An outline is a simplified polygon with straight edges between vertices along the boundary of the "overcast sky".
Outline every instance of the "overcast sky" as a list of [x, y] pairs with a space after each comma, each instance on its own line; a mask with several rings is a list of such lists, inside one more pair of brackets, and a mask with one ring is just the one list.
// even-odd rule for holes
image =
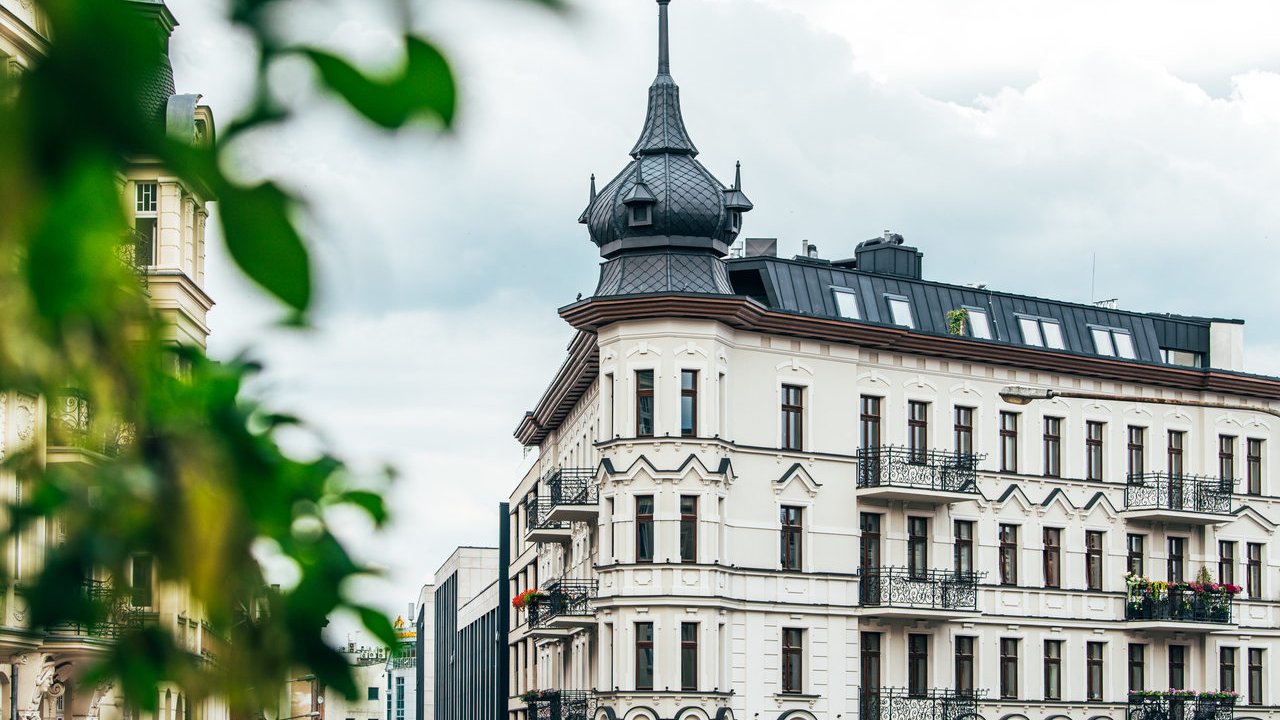
[[[924, 252], [926, 278], [1077, 301], [1118, 298], [1121, 308], [1245, 319], [1247, 370], [1280, 375], [1280, 323], [1273, 297], [1280, 260], [1280, 44], [1280, 2], [1066, 2], [910, 0], [675, 0], [672, 4], [672, 72], [681, 89], [685, 119], [705, 165], [725, 181], [741, 159], [745, 189], [757, 207], [744, 221], [744, 236], [778, 237], [784, 255], [810, 239], [825, 257], [848, 257], [856, 243], [891, 229]], [[313, 96], [306, 74], [284, 66], [272, 77], [281, 96], [307, 109], [307, 119], [241, 143], [237, 168], [247, 176], [280, 177], [313, 200], [307, 216], [323, 295], [315, 332], [300, 334], [272, 326], [279, 313], [233, 272], [219, 246], [209, 247], [208, 289], [216, 301], [210, 352], [226, 358], [248, 347], [269, 364], [261, 388], [274, 406], [299, 412], [319, 426], [341, 453], [365, 467], [390, 461], [403, 475], [391, 497], [397, 517], [391, 532], [377, 539], [359, 527], [346, 528], [367, 558], [390, 569], [388, 582], [372, 591], [387, 610], [400, 612], [457, 544], [494, 544], [499, 503], [519, 478], [522, 452], [510, 433], [550, 381], [572, 332], [554, 311], [594, 288], [599, 258], [578, 218], [592, 172], [604, 183], [622, 168], [639, 129], [655, 62], [655, 6], [652, 0], [579, 0], [569, 21], [506, 0], [437, 0], [416, 3], [414, 24], [447, 48], [464, 86], [458, 132], [447, 139], [419, 129], [396, 137], [362, 127], [331, 101]], [[202, 92], [223, 125], [244, 107], [253, 57], [218, 17], [225, 0], [168, 0], [181, 24], [171, 45], [179, 92]], [[377, 65], [395, 58], [394, 24], [370, 2], [316, 3], [289, 19], [290, 32]]]

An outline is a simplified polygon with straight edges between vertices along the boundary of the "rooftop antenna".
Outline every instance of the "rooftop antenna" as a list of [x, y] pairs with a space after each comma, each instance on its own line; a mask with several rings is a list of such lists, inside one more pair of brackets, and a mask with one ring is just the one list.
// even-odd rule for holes
[[1096, 251], [1091, 254], [1091, 283], [1090, 302], [1093, 303], [1096, 299]]

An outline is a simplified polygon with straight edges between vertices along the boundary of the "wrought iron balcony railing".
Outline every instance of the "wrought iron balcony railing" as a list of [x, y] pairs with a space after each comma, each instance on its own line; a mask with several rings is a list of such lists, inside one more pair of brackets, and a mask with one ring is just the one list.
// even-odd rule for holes
[[141, 231], [135, 229], [126, 232], [124, 236], [116, 247], [116, 256], [124, 265], [135, 273], [144, 290], [147, 286], [147, 267], [154, 264], [154, 243], [151, 236]]
[[976, 611], [977, 582], [986, 573], [964, 573], [946, 570], [921, 570], [915, 571], [902, 567], [862, 568], [859, 585], [860, 604], [865, 607], [898, 607], [952, 611]]
[[1186, 512], [1224, 514], [1231, 513], [1232, 492], [1235, 480], [1231, 479], [1189, 475], [1171, 475], [1164, 473], [1149, 473], [1129, 476], [1125, 488], [1125, 510], [1168, 510]]
[[860, 720], [961, 720], [976, 716], [978, 705], [985, 695], [985, 689], [972, 692], [959, 692], [947, 689], [861, 688], [859, 692], [859, 702]]
[[914, 489], [977, 494], [976, 475], [978, 462], [985, 456], [980, 455], [934, 450], [919, 450], [900, 447], [887, 446], [861, 449], [857, 452], [858, 461], [857, 484], [858, 489], [885, 487], [896, 487]]
[[573, 690], [558, 690], [556, 691], [543, 691], [536, 696], [526, 701], [530, 720], [591, 720], [595, 712], [597, 701], [596, 695], [593, 691]]
[[1125, 611], [1126, 621], [1171, 621], [1175, 622], [1228, 624], [1232, 623], [1234, 594], [1226, 592], [1195, 591], [1188, 588], [1166, 589], [1157, 592], [1147, 589], [1139, 590], [1131, 589], [1126, 599]]
[[94, 422], [94, 416], [90, 402], [83, 394], [70, 389], [64, 395], [51, 399], [48, 426], [48, 444], [57, 447], [72, 447], [108, 455], [116, 455], [133, 440], [132, 425], [117, 423], [104, 427]]
[[552, 504], [549, 498], [542, 496], [531, 496], [525, 499], [525, 505], [527, 521], [527, 527], [531, 529], [569, 529], [569, 523], [562, 521], [551, 521], [549, 517]]
[[587, 616], [592, 614], [591, 601], [596, 597], [598, 586], [597, 580], [558, 580], [548, 584], [544, 590], [547, 598], [528, 606], [528, 623], [530, 627], [545, 626], [557, 617], [570, 616]]
[[551, 505], [588, 505], [598, 503], [598, 491], [594, 481], [596, 471], [592, 468], [557, 468], [543, 479], [543, 484], [548, 488]]
[[48, 627], [50, 634], [65, 636], [87, 637], [102, 640], [115, 640], [127, 631], [142, 626], [145, 620], [145, 614], [138, 611], [130, 605], [126, 599], [115, 596], [111, 582], [107, 580], [86, 579], [81, 586], [81, 591], [98, 612], [104, 613], [102, 618], [91, 621], [62, 623]]
[[1230, 720], [1234, 719], [1235, 699], [1218, 694], [1207, 697], [1181, 697], [1176, 693], [1163, 692], [1138, 695], [1134, 694], [1129, 697], [1126, 716], [1127, 720]]

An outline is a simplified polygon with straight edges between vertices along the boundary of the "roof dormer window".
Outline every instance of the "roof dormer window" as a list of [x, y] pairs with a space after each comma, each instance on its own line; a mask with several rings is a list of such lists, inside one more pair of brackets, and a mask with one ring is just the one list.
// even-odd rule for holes
[[914, 320], [909, 300], [905, 296], [885, 295], [887, 300], [893, 324], [899, 325], [909, 328], [914, 328]]
[[740, 210], [733, 209], [729, 211], [729, 228], [730, 232], [736, 233], [740, 231], [741, 226], [742, 214]]
[[849, 288], [837, 287], [833, 286], [831, 289], [833, 293], [838, 315], [844, 318], [856, 320], [860, 320], [861, 318], [859, 311], [856, 292]]
[[1089, 328], [1097, 354], [1110, 357], [1118, 357], [1128, 359], [1136, 359], [1136, 353], [1132, 335], [1126, 330], [1117, 328], [1090, 326]]
[[629, 216], [628, 221], [629, 226], [634, 227], [648, 226], [652, 224], [652, 210], [650, 204], [633, 204], [628, 206], [628, 212]]
[[1017, 318], [1023, 341], [1026, 345], [1060, 350], [1065, 348], [1060, 322], [1054, 319], [1019, 315]]

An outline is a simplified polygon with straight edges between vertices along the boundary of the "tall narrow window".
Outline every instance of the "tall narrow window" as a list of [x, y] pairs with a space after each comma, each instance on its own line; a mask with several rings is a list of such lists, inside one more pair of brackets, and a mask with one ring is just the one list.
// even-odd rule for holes
[[156, 264], [158, 200], [158, 184], [153, 182], [138, 182], [136, 187], [134, 228], [137, 234], [137, 241], [134, 247], [136, 264], [148, 266]]
[[1017, 585], [1018, 525], [1002, 524], [999, 527], [999, 563], [1000, 581], [1002, 585]]
[[958, 696], [970, 696], [974, 694], [975, 667], [974, 654], [975, 638], [971, 636], [955, 636], [955, 691]]
[[650, 495], [636, 496], [636, 562], [643, 563], [653, 562], [654, 556], [654, 497]]
[[697, 562], [698, 514], [698, 498], [694, 496], [680, 496], [680, 545], [681, 561], [687, 563]]
[[863, 690], [862, 697], [864, 702], [862, 717], [875, 716], [870, 715], [868, 711], [878, 712], [879, 708], [878, 697], [881, 686], [881, 633], [875, 632], [861, 632], [860, 637], [860, 672]]
[[698, 433], [697, 417], [698, 413], [698, 370], [681, 370], [681, 433], [683, 437], [696, 437]]
[[654, 370], [638, 370], [636, 374], [636, 436], [641, 437], [652, 437], [654, 433]]
[[1128, 426], [1127, 471], [1130, 477], [1142, 476], [1145, 472], [1145, 442], [1146, 428], [1138, 426]]
[[879, 568], [881, 563], [881, 514], [863, 512], [860, 516], [861, 539], [860, 546], [860, 570], [864, 575]]
[[973, 553], [974, 531], [974, 521], [958, 520], [954, 524], [955, 541], [953, 554], [954, 569], [958, 574], [971, 575], [974, 571], [974, 557]]
[[862, 486], [876, 486], [880, 485], [881, 459], [879, 453], [881, 442], [881, 397], [863, 396], [860, 400], [860, 446], [863, 458], [858, 467]]
[[1168, 457], [1167, 465], [1168, 469], [1168, 474], [1173, 478], [1182, 476], [1184, 471], [1183, 464], [1183, 448], [1185, 436], [1185, 432], [1181, 431], [1169, 431], [1168, 436], [1168, 449], [1167, 453]]
[[1246, 543], [1247, 562], [1246, 591], [1251, 599], [1261, 599], [1263, 590], [1262, 585], [1262, 543]]
[[1246, 471], [1246, 492], [1251, 495], [1261, 495], [1263, 440], [1250, 438], [1247, 442]]
[[1234, 567], [1234, 560], [1236, 543], [1229, 541], [1219, 541], [1218, 583], [1223, 584], [1235, 584]]
[[685, 691], [696, 691], [698, 687], [698, 623], [684, 621], [681, 625], [681, 688]]
[[1103, 696], [1104, 674], [1103, 656], [1104, 652], [1104, 642], [1086, 642], [1086, 696], [1089, 701], [1101, 701]]
[[1017, 437], [1018, 431], [1018, 413], [1004, 411], [1000, 413], [1000, 457], [1001, 471], [1014, 473], [1018, 471]]
[[921, 697], [926, 696], [928, 689], [928, 636], [923, 634], [908, 634], [908, 696]]
[[782, 692], [787, 693], [803, 693], [803, 678], [804, 630], [794, 628], [784, 628], [782, 632], [783, 636], [782, 661]]
[[1099, 531], [1085, 531], [1086, 541], [1085, 572], [1087, 590], [1102, 590], [1103, 576], [1103, 533]]
[[1018, 699], [1018, 651], [1019, 639], [1004, 638], [1000, 640], [1000, 699]]
[[1248, 704], [1253, 705], [1263, 705], [1263, 650], [1258, 648], [1249, 648], [1248, 653]]
[[785, 570], [801, 570], [802, 554], [802, 508], [791, 506], [782, 506], [780, 511], [781, 527], [781, 567]]
[[803, 442], [803, 388], [797, 386], [783, 385], [781, 409], [782, 433], [781, 444], [783, 449], [800, 450]]
[[1237, 648], [1233, 647], [1220, 647], [1219, 680], [1218, 689], [1223, 692], [1236, 692], [1236, 678]]
[[1144, 576], [1144, 536], [1139, 534], [1128, 534], [1126, 538], [1127, 560], [1127, 571], [1132, 574], [1138, 576]]
[[1046, 700], [1061, 700], [1061, 678], [1062, 640], [1044, 640], [1044, 695]]
[[133, 606], [139, 608], [148, 608], [152, 606], [153, 600], [153, 555], [141, 553], [132, 556], [131, 571], [130, 598]]
[[955, 452], [962, 455], [972, 455], [974, 451], [973, 438], [973, 421], [974, 409], [969, 407], [958, 407], [955, 410], [954, 434], [955, 440]]
[[1187, 646], [1183, 645], [1172, 644], [1168, 646], [1168, 656], [1169, 668], [1168, 675], [1170, 689], [1185, 689], [1186, 677], [1185, 671], [1186, 663]]
[[1167, 582], [1183, 582], [1185, 574], [1185, 538], [1179, 537], [1169, 537], [1167, 541], [1168, 554], [1167, 563]]
[[652, 622], [636, 622], [635, 627], [635, 684], [636, 690], [652, 690], [654, 686], [654, 635]]
[[1061, 548], [1061, 528], [1048, 528], [1043, 529], [1043, 558], [1044, 582], [1046, 588], [1060, 588]]
[[1048, 477], [1061, 477], [1061, 429], [1062, 419], [1057, 417], [1044, 417], [1044, 474]]
[[1087, 421], [1086, 426], [1086, 480], [1103, 480], [1103, 451], [1104, 423], [1096, 421]]
[[1145, 690], [1145, 652], [1146, 646], [1142, 644], [1131, 643], [1128, 647], [1128, 683], [1130, 692], [1139, 692]]
[[1219, 435], [1219, 478], [1223, 480], [1229, 480], [1236, 478], [1235, 463], [1236, 436]]
[[915, 401], [908, 401], [908, 449], [910, 462], [919, 463], [925, 462], [927, 455], [928, 403]]
[[928, 539], [927, 535], [928, 519], [923, 517], [908, 517], [908, 544], [907, 548], [908, 560], [908, 573], [910, 577], [917, 579], [923, 579], [927, 577], [928, 571]]

